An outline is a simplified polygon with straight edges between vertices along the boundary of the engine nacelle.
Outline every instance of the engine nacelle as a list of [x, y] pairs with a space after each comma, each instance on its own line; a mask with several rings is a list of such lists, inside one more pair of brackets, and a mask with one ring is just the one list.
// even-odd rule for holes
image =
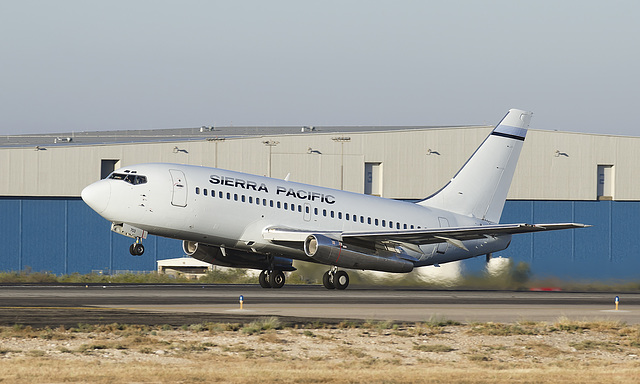
[[414, 264], [410, 261], [398, 258], [396, 254], [392, 252], [383, 255], [370, 253], [365, 249], [360, 249], [356, 247], [339, 242], [322, 235], [309, 235], [304, 243], [304, 250], [306, 255], [313, 260], [323, 264], [333, 265], [344, 268], [374, 270], [386, 272], [407, 273], [413, 270]]
[[[257, 253], [253, 253], [226, 248], [224, 252], [218, 247], [185, 240], [182, 245], [184, 251], [187, 255], [196, 259], [202, 261], [215, 265], [238, 268], [245, 268], [263, 270], [268, 270], [270, 267], [267, 255]], [[291, 265], [293, 260], [281, 257], [274, 257], [273, 263], [274, 269], [284, 271], [294, 271], [297, 269]]]

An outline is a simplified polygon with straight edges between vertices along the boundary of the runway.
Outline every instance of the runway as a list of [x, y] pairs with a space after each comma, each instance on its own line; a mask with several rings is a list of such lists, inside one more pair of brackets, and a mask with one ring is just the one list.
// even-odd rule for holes
[[[22, 324], [40, 326], [76, 325], [80, 322], [89, 323], [128, 323], [181, 325], [202, 322], [246, 322], [257, 317], [276, 316], [289, 323], [306, 323], [318, 321], [336, 323], [341, 321], [390, 320], [401, 322], [418, 322], [433, 319], [446, 319], [464, 322], [513, 322], [523, 320], [552, 322], [562, 317], [578, 320], [612, 319], [632, 324], [640, 324], [640, 293], [529, 292], [429, 290], [409, 288], [369, 287], [351, 287], [345, 291], [330, 291], [318, 286], [286, 286], [282, 289], [263, 289], [256, 285], [59, 285], [52, 286], [32, 285], [0, 285], [0, 325]], [[614, 299], [617, 294], [620, 298], [619, 310], [615, 310]], [[242, 310], [239, 301], [241, 294], [244, 298]]]

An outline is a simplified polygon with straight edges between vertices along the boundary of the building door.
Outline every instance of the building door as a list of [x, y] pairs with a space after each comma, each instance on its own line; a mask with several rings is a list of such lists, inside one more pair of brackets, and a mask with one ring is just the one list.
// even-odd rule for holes
[[365, 163], [365, 183], [364, 193], [369, 195], [382, 196], [382, 163]]
[[179, 170], [169, 170], [172, 180], [173, 185], [172, 200], [172, 205], [180, 207], [185, 207], [187, 204], [187, 184], [185, 176], [183, 172]]
[[120, 160], [110, 159], [102, 159], [101, 162], [101, 179], [105, 179], [107, 177], [115, 170], [120, 167], [119, 166]]
[[[437, 250], [436, 248], [436, 253], [440, 254], [444, 254], [446, 251], [449, 245], [447, 242], [441, 242], [443, 243], [438, 243]], [[438, 217], [440, 228], [445, 228], [449, 227], [449, 224], [448, 219], [443, 217]]]
[[613, 181], [613, 165], [598, 165], [597, 184], [597, 193], [598, 199], [605, 200], [609, 200], [613, 199], [614, 192]]

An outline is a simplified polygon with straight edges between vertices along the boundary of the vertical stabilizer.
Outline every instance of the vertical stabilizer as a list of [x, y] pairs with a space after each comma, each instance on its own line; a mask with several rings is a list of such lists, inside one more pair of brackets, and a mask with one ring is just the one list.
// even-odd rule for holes
[[515, 109], [511, 109], [460, 170], [442, 189], [435, 194], [419, 202], [420, 205], [451, 211], [460, 214], [479, 218], [498, 224], [530, 121], [532, 113]]

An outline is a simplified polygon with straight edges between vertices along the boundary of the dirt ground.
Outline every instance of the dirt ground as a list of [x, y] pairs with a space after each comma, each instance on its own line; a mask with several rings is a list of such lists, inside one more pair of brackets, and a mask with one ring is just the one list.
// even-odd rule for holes
[[19, 325], [0, 327], [0, 382], [94, 382], [98, 383], [125, 382], [233, 382], [402, 382], [533, 382], [640, 383], [640, 327], [611, 321], [579, 322], [561, 319], [554, 323], [523, 322], [512, 324], [457, 324], [444, 320], [415, 324], [398, 324], [383, 322], [284, 325], [277, 317], [242, 323], [202, 323], [179, 327], [117, 324], [51, 328], [42, 329]]

